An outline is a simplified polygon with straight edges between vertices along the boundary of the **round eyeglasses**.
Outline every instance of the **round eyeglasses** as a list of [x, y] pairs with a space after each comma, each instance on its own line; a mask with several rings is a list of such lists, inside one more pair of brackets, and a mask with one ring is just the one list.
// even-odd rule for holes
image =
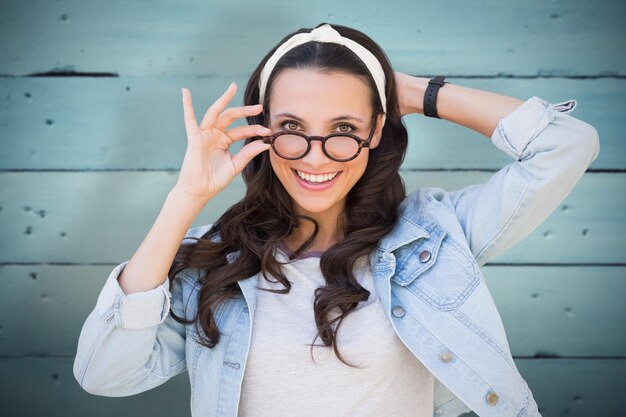
[[285, 159], [292, 160], [303, 158], [310, 151], [311, 145], [311, 141], [318, 140], [322, 142], [322, 150], [327, 157], [335, 161], [344, 162], [352, 160], [358, 156], [362, 148], [369, 147], [376, 125], [377, 119], [375, 118], [372, 128], [367, 139], [363, 139], [356, 135], [348, 133], [335, 133], [325, 136], [309, 136], [302, 132], [298, 131], [282, 131], [271, 134], [273, 135], [263, 137], [263, 142], [272, 145], [272, 148], [277, 155]]

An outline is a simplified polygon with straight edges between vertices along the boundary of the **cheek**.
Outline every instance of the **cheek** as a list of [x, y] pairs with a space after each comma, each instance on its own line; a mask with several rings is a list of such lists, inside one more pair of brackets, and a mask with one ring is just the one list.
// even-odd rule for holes
[[274, 174], [280, 182], [288, 181], [288, 176], [290, 173], [290, 169], [286, 165], [285, 160], [279, 157], [270, 149], [269, 152], [270, 163]]
[[270, 162], [275, 174], [279, 173], [281, 169], [281, 158], [279, 158], [270, 148], [269, 152]]
[[355, 160], [351, 161], [346, 165], [348, 169], [351, 173], [350, 175], [354, 177], [359, 177], [354, 179], [354, 182], [358, 181], [358, 179], [362, 176], [365, 171], [367, 167], [368, 159], [368, 151], [366, 150], [361, 152]]

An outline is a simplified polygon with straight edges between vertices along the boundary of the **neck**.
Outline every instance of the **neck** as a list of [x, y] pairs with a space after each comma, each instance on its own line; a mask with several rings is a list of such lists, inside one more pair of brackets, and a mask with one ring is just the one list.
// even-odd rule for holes
[[[315, 239], [311, 245], [306, 249], [307, 252], [314, 251], [325, 251], [331, 246], [339, 242], [344, 238], [340, 221], [340, 216], [336, 215], [332, 216], [325, 212], [323, 216], [318, 213], [306, 213], [307, 216], [314, 218], [317, 223], [319, 228]], [[315, 227], [313, 223], [306, 219], [298, 218], [299, 224], [290, 235], [283, 239], [283, 243], [291, 250], [294, 251], [298, 248], [314, 233]]]

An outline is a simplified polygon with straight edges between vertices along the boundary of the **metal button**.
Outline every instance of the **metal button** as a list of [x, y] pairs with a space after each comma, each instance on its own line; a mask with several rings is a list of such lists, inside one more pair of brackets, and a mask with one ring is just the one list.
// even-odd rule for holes
[[402, 306], [398, 305], [397, 305], [392, 308], [392, 314], [397, 317], [403, 317], [405, 314], [405, 310]]
[[491, 391], [488, 394], [486, 399], [488, 404], [490, 405], [494, 405], [496, 404], [498, 400], [498, 396], [495, 392]]
[[453, 356], [451, 352], [450, 351], [447, 351], [443, 352], [439, 355], [440, 359], [444, 362], [448, 362], [452, 360]]
[[420, 253], [419, 258], [421, 262], [426, 262], [430, 260], [431, 258], [431, 252], [427, 250], [425, 250]]
[[383, 259], [383, 257], [381, 256], [380, 257], [379, 255], [378, 260], [380, 263]]
[[443, 410], [439, 407], [438, 407], [434, 409], [434, 413], [439, 415], [440, 414], [444, 413], [443, 412]]

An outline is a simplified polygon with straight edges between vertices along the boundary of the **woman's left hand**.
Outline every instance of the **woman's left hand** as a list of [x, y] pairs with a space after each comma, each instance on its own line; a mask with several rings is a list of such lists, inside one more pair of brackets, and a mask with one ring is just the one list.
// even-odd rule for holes
[[428, 82], [427, 78], [414, 77], [394, 70], [394, 76], [399, 105], [401, 116], [413, 113], [423, 114], [423, 95], [425, 90], [422, 86], [424, 80]]

